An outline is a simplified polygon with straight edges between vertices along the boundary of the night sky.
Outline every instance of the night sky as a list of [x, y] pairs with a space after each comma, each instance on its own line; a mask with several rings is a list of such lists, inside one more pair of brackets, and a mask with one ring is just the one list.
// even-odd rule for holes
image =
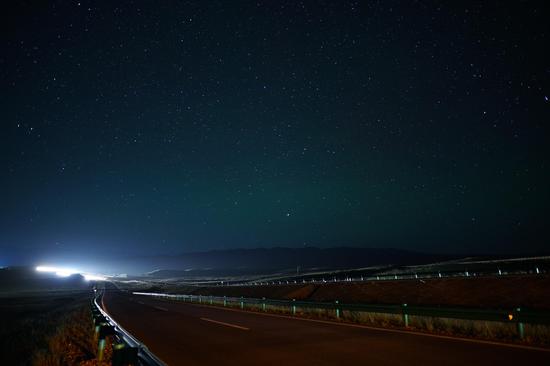
[[329, 1], [194, 1], [58, 1], [36, 2], [19, 1], [3, 7], [1, 14], [0, 265], [72, 256], [176, 254], [191, 251], [229, 248], [329, 246], [391, 247], [441, 253], [531, 253], [547, 251], [550, 231], [547, 221], [550, 187], [550, 101], [549, 14], [540, 2], [496, 2], [379, 1], [365, 2]]

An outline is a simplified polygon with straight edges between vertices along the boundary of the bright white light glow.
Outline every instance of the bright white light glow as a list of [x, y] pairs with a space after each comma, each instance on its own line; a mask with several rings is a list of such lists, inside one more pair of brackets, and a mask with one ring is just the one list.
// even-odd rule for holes
[[85, 273], [83, 273], [77, 270], [73, 269], [57, 267], [49, 266], [38, 266], [35, 271], [42, 272], [50, 272], [55, 274], [60, 277], [68, 277], [75, 274], [81, 274], [86, 281], [105, 281], [107, 278], [103, 276]]
[[57, 274], [58, 276], [63, 277], [67, 277], [71, 275], [79, 273], [78, 271], [73, 269], [49, 266], [40, 266], [36, 267], [36, 270], [40, 272], [53, 272]]
[[56, 272], [56, 275], [60, 277], [68, 277], [76, 273], [73, 272], [64, 270], [61, 270]]
[[47, 266], [40, 266], [36, 267], [36, 270], [40, 272], [56, 272], [61, 270], [60, 268]]
[[85, 279], [85, 280], [90, 281], [90, 280], [99, 281], [105, 281], [106, 279], [106, 277], [94, 275], [89, 274], [85, 274], [83, 275]]

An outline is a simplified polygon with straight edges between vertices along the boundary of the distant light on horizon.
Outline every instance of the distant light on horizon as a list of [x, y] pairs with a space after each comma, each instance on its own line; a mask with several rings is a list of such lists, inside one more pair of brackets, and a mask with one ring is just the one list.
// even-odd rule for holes
[[107, 278], [102, 276], [86, 274], [83, 274], [85, 280], [90, 281], [92, 280], [97, 281], [103, 281], [107, 280]]
[[76, 273], [69, 271], [64, 271], [62, 270], [60, 271], [55, 272], [57, 276], [62, 277], [68, 277]]
[[75, 274], [79, 274], [83, 276], [86, 281], [104, 281], [108, 279], [103, 276], [86, 273], [84, 273], [74, 269], [58, 267], [50, 266], [38, 266], [34, 269], [39, 272], [55, 273], [58, 277], [68, 277]]
[[40, 272], [57, 273], [55, 274], [61, 277], [67, 277], [71, 275], [79, 273], [78, 272], [78, 271], [73, 269], [67, 268], [48, 266], [36, 266], [36, 271]]

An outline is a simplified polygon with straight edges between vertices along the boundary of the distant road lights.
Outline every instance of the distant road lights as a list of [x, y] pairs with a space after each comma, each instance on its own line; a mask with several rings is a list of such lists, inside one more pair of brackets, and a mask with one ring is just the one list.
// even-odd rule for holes
[[86, 281], [105, 281], [107, 278], [102, 276], [89, 274], [79, 272], [78, 270], [51, 266], [38, 266], [34, 269], [39, 272], [54, 273], [60, 277], [68, 277], [75, 274], [81, 274]]
[[67, 277], [72, 275], [78, 273], [78, 271], [72, 269], [64, 268], [49, 266], [38, 266], [37, 268], [36, 266], [36, 271], [41, 272], [55, 273], [57, 276], [62, 277]]
[[37, 268], [36, 266], [36, 271], [41, 272], [55, 272], [59, 270], [59, 269], [55, 267], [43, 266], [38, 266]]
[[84, 279], [87, 281], [105, 281], [106, 279], [106, 277], [96, 275], [84, 274]]
[[62, 277], [68, 277], [76, 273], [68, 270], [61, 270], [56, 272], [55, 272], [57, 276]]

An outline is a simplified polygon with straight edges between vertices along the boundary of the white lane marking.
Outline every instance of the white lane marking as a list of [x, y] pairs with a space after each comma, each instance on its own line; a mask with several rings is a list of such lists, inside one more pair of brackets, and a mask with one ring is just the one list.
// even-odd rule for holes
[[250, 330], [249, 328], [233, 324], [224, 322], [218, 321], [212, 319], [206, 318], [200, 318], [201, 320], [218, 324], [243, 330]]
[[168, 311], [168, 309], [166, 308], [161, 307], [157, 306], [154, 306], [155, 309], [163, 311]]

